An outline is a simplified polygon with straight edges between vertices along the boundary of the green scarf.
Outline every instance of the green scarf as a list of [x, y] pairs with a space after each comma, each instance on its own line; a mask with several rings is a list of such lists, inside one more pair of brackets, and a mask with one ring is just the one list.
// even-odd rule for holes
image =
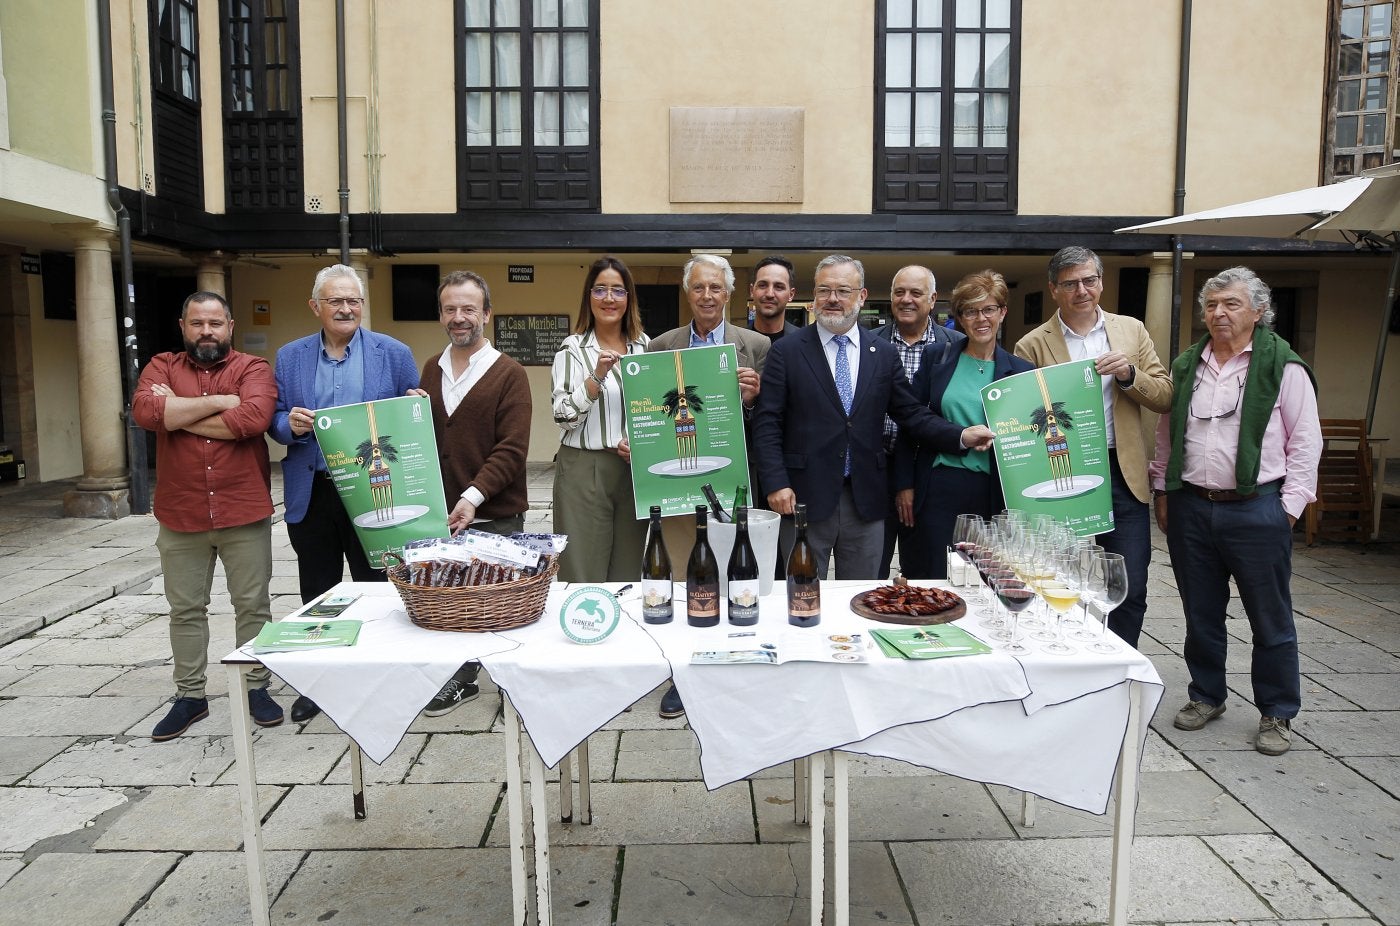
[[[1285, 367], [1290, 363], [1299, 363], [1308, 374], [1316, 393], [1315, 375], [1284, 339], [1263, 326], [1255, 326], [1252, 342], [1252, 355], [1240, 410], [1241, 417], [1236, 459], [1236, 491], [1245, 496], [1256, 492], [1263, 437], [1277, 399]], [[1172, 491], [1180, 488], [1186, 420], [1193, 390], [1194, 373], [1211, 338], [1208, 334], [1178, 357], [1172, 364], [1171, 373], [1175, 387], [1170, 422], [1171, 450], [1165, 477], [1166, 490]]]

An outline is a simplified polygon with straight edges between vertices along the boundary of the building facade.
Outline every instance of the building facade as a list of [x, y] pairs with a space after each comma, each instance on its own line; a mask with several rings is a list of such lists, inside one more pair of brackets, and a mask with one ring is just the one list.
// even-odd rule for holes
[[[39, 481], [80, 476], [79, 492], [107, 499], [124, 491], [123, 348], [133, 335], [137, 361], [178, 346], [179, 301], [196, 288], [225, 292], [235, 309], [235, 347], [266, 356], [316, 325], [306, 305], [315, 270], [346, 255], [368, 283], [367, 325], [408, 342], [421, 362], [444, 346], [432, 296], [440, 274], [469, 267], [490, 282], [502, 345], [528, 363], [546, 360], [551, 327], [576, 317], [584, 267], [603, 252], [620, 255], [635, 272], [649, 331], [688, 320], [678, 285], [681, 266], [694, 250], [727, 252], [739, 278], [729, 317], [744, 324], [749, 269], [766, 254], [784, 253], [799, 267], [799, 300], [810, 291], [812, 267], [827, 252], [853, 253], [866, 263], [872, 322], [886, 304], [890, 277], [908, 262], [931, 266], [946, 294], [963, 274], [992, 266], [1013, 284], [1006, 345], [1054, 310], [1044, 278], [1048, 255], [1068, 243], [1092, 246], [1107, 263], [1104, 307], [1145, 318], [1164, 358], [1192, 339], [1196, 281], [1237, 262], [1254, 266], [1279, 293], [1280, 329], [1317, 368], [1325, 417], [1363, 415], [1386, 283], [1386, 256], [1294, 242], [1187, 239], [1174, 266], [1172, 239], [1113, 235], [1122, 226], [1328, 182], [1396, 158], [1394, 3], [1377, 0], [1032, 0], [722, 0], [685, 7], [645, 0], [429, 0], [409, 6], [377, 0], [6, 0], [0, 7], [0, 403], [4, 439]], [[559, 442], [547, 408], [548, 368], [528, 366], [537, 399], [531, 458], [548, 461]], [[121, 272], [117, 206], [131, 223], [130, 306]], [[1384, 437], [1400, 426], [1400, 407], [1382, 399], [1374, 431]], [[1400, 374], [1392, 365], [1380, 394], [1394, 395]]]

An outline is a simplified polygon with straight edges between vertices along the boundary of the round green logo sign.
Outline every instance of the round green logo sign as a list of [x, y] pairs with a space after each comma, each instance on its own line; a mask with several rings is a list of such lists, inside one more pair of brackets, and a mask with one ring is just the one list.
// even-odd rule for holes
[[618, 626], [621, 616], [621, 608], [615, 596], [606, 589], [596, 586], [586, 586], [576, 590], [569, 595], [559, 612], [560, 627], [571, 642], [582, 644], [595, 644], [604, 641]]

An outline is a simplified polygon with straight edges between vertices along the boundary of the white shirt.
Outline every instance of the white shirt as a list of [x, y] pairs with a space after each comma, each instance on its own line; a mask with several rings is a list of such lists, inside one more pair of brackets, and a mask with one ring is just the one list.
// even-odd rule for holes
[[[451, 416], [471, 389], [500, 356], [500, 352], [484, 339], [481, 346], [472, 354], [461, 376], [454, 378], [450, 344], [440, 356], [438, 363], [442, 373], [441, 392], [447, 415]], [[487, 499], [475, 486], [469, 485], [460, 495], [478, 509]]]
[[[854, 323], [844, 334], [850, 340], [845, 349], [849, 365], [853, 397], [858, 379], [860, 356], [860, 327]], [[837, 348], [833, 341], [836, 335], [818, 324], [819, 338], [823, 346], [829, 369], [835, 382]]]
[[[1072, 360], [1095, 359], [1111, 349], [1107, 336], [1104, 321], [1104, 314], [1101, 308], [1096, 307], [1097, 315], [1096, 322], [1087, 334], [1082, 336], [1073, 331], [1061, 318], [1062, 333]], [[1116, 447], [1113, 409], [1115, 400], [1116, 378], [1111, 376], [1101, 376], [1106, 440], [1107, 447], [1112, 448]]]

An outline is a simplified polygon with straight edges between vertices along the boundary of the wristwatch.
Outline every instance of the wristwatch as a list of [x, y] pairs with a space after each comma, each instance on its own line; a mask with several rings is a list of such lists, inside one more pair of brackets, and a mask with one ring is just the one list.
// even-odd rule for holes
[[1127, 389], [1133, 385], [1136, 375], [1136, 369], [1133, 364], [1129, 364], [1129, 377], [1124, 381], [1119, 381], [1118, 384], [1119, 388]]

